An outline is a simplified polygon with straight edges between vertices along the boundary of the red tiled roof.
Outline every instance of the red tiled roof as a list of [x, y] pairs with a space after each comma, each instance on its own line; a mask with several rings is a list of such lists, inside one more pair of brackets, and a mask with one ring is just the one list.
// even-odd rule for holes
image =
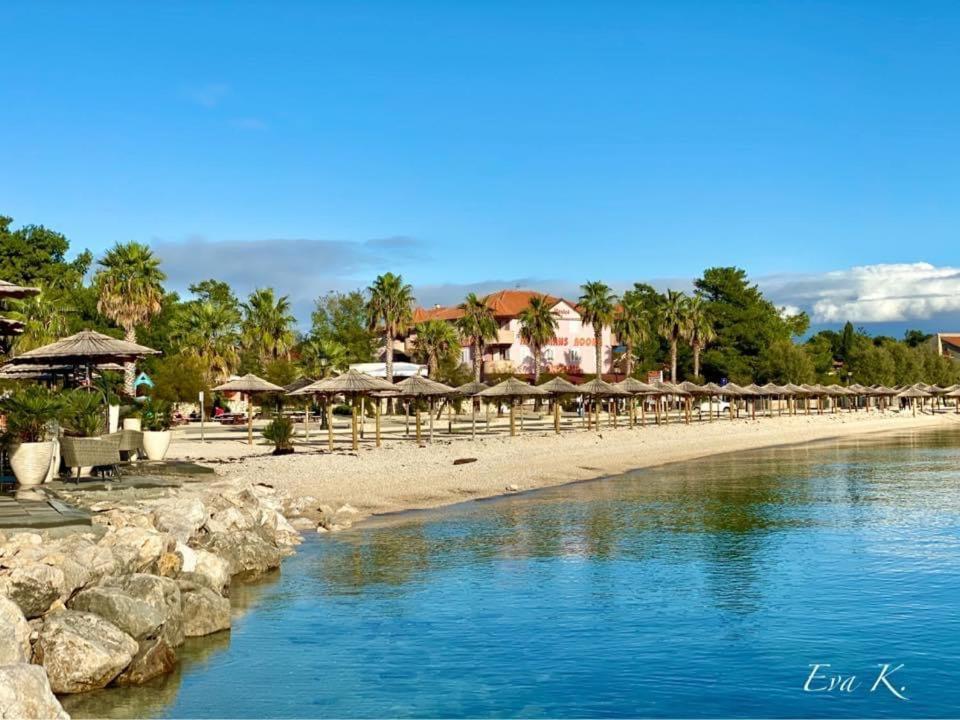
[[[512, 290], [502, 290], [483, 297], [485, 303], [493, 312], [495, 318], [506, 319], [516, 318], [529, 304], [531, 299], [535, 297], [545, 297], [554, 304], [561, 301], [561, 298], [550, 296], [536, 291], [516, 289]], [[414, 312], [414, 323], [420, 322], [431, 319], [452, 320], [462, 317], [463, 313], [457, 306], [451, 307], [417, 308]], [[571, 303], [574, 308], [577, 306]]]

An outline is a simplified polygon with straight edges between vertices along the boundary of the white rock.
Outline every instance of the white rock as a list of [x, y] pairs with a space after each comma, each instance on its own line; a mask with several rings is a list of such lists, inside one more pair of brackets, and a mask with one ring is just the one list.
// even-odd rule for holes
[[36, 665], [26, 664], [12, 664], [0, 667], [0, 718], [21, 718], [25, 720], [70, 720], [70, 716], [66, 713], [53, 693], [44, 669]]
[[[31, 652], [30, 639], [31, 631], [30, 627], [20, 608], [12, 601], [4, 597], [0, 597], [0, 666], [26, 662], [30, 662]], [[0, 717], [4, 717], [1, 712]]]

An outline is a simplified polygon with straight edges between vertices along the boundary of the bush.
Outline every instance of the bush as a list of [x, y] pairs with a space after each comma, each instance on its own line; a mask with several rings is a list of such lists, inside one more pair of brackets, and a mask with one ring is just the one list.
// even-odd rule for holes
[[333, 407], [332, 414], [339, 416], [350, 416], [352, 412], [351, 406], [346, 404], [338, 404]]
[[0, 411], [6, 418], [6, 432], [4, 436], [5, 443], [9, 444], [44, 441], [47, 437], [49, 423], [58, 418], [62, 410], [62, 400], [43, 387], [32, 385], [14, 392], [0, 402]]
[[293, 451], [292, 442], [294, 430], [293, 422], [289, 418], [278, 415], [273, 418], [263, 429], [262, 434], [265, 440], [273, 443], [275, 447], [274, 454], [282, 454]]
[[105, 411], [101, 396], [97, 393], [82, 389], [75, 389], [66, 394], [61, 419], [61, 424], [66, 435], [74, 437], [97, 437], [103, 433], [105, 426]]
[[152, 398], [143, 404], [141, 413], [143, 430], [156, 432], [169, 430], [172, 424], [170, 403], [154, 398]]

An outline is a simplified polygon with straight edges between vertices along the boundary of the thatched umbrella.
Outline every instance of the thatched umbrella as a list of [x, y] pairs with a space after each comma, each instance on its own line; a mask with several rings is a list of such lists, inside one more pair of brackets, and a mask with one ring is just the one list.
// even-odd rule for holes
[[[703, 385], [701, 389], [702, 394], [706, 394], [708, 399], [708, 420], [713, 421], [713, 405], [712, 400], [714, 396], [722, 396], [724, 392], [723, 388], [715, 383], [710, 382]], [[719, 403], [718, 405], [718, 418], [719, 416]]]
[[955, 405], [957, 414], [960, 414], [960, 387], [954, 387], [954, 389], [948, 389], [946, 393], [944, 393], [944, 397], [956, 399]]
[[8, 281], [0, 280], [0, 299], [21, 299], [27, 297], [36, 295], [40, 293], [41, 289], [37, 287], [23, 286], [17, 285]]
[[[636, 414], [636, 404], [635, 400], [637, 396], [657, 395], [661, 391], [651, 385], [642, 382], [632, 377], [628, 377], [623, 380], [613, 385], [632, 396], [628, 406], [629, 410], [630, 422], [631, 427], [635, 426]], [[641, 424], [645, 427], [645, 404], [641, 399]]]
[[[600, 423], [600, 405], [599, 400], [604, 397], [629, 396], [628, 392], [620, 389], [611, 384], [604, 381], [598, 377], [591, 380], [578, 386], [578, 392], [584, 395], [592, 396], [595, 412], [596, 427], [599, 431]], [[611, 424], [616, 427], [616, 405], [614, 405], [614, 410], [611, 416]], [[591, 427], [588, 421], [588, 429]]]
[[563, 395], [575, 395], [580, 393], [580, 389], [575, 385], [560, 377], [556, 377], [537, 386], [551, 394], [553, 403], [554, 427], [556, 435], [560, 433], [560, 397]]
[[[327, 396], [328, 448], [333, 451], [332, 396], [342, 394], [350, 398], [352, 409], [351, 415], [352, 447], [354, 451], [359, 450], [358, 430], [357, 399], [376, 392], [395, 392], [396, 387], [388, 381], [374, 377], [351, 368], [340, 375], [324, 379], [295, 391], [291, 395], [321, 394]], [[376, 444], [380, 446], [379, 419], [379, 403], [376, 407], [377, 419], [377, 429]]]
[[248, 374], [240, 378], [228, 382], [214, 388], [215, 391], [226, 392], [239, 392], [247, 395], [248, 413], [248, 444], [253, 445], [253, 409], [252, 396], [267, 393], [283, 393], [283, 387], [271, 383], [253, 374]]
[[913, 416], [916, 416], [916, 408], [915, 401], [918, 397], [922, 400], [926, 398], [932, 397], [931, 393], [916, 387], [908, 387], [908, 388], [898, 393], [895, 397], [909, 399]]
[[478, 400], [473, 397], [483, 390], [490, 388], [487, 384], [479, 381], [471, 381], [455, 388], [456, 394], [462, 397], [470, 397], [471, 407], [471, 436], [474, 441], [476, 438], [476, 412]]
[[[398, 394], [402, 397], [417, 399], [423, 397], [429, 398], [430, 404], [429, 438], [432, 443], [434, 422], [433, 413], [433, 399], [438, 396], [448, 396], [456, 392], [454, 388], [444, 384], [418, 375], [414, 375], [407, 378], [394, 386]], [[415, 408], [416, 438], [417, 444], [421, 443], [421, 425], [419, 404]]]
[[510, 403], [510, 436], [516, 436], [515, 423], [515, 399], [534, 396], [548, 396], [548, 392], [539, 387], [530, 385], [520, 381], [512, 376], [498, 384], [478, 393], [475, 397], [508, 399]]
[[131, 362], [146, 356], [160, 354], [160, 351], [141, 345], [112, 337], [90, 330], [85, 330], [47, 345], [36, 348], [15, 357], [16, 364], [65, 365], [85, 368], [88, 381], [92, 366], [104, 363], [117, 362]]
[[[289, 395], [298, 390], [313, 384], [315, 380], [305, 376], [301, 376], [283, 387], [284, 394]], [[304, 418], [304, 442], [309, 441], [309, 430], [310, 408], [311, 405], [309, 401], [305, 407]]]

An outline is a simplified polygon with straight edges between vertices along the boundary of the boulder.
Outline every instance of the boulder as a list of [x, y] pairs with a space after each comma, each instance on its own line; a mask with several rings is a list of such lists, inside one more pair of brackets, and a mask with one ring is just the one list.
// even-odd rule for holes
[[162, 624], [159, 635], [172, 647], [177, 647], [184, 642], [184, 634], [180, 592], [177, 582], [169, 578], [145, 574], [134, 574], [120, 579], [117, 584], [131, 596], [147, 603], [162, 616]]
[[278, 549], [274, 544], [267, 542], [258, 532], [246, 532], [242, 533], [212, 533], [202, 538], [199, 543], [201, 548], [218, 555], [226, 561], [230, 575], [243, 574], [259, 574], [278, 567], [282, 558]]
[[231, 624], [230, 615], [230, 602], [209, 588], [182, 578], [179, 582], [180, 588], [184, 632], [187, 637], [203, 636], [229, 628]]
[[49, 678], [52, 690], [57, 693], [75, 693], [98, 689], [106, 686], [127, 667], [139, 650], [139, 645], [134, 639], [103, 618], [90, 613], [71, 610], [66, 610], [47, 617], [34, 648], [34, 662], [43, 666]]
[[70, 720], [70, 716], [64, 710], [52, 691], [51, 686], [44, 669], [36, 665], [21, 663], [22, 664], [0, 665], [0, 718], [16, 718], [26, 720]]
[[181, 556], [181, 572], [192, 572], [195, 570], [197, 562], [197, 557], [194, 549], [183, 543], [177, 542], [174, 552]]
[[4, 595], [15, 602], [28, 619], [40, 616], [48, 610], [61, 595], [65, 586], [65, 575], [60, 569], [41, 563], [34, 563], [29, 565], [14, 568], [9, 575], [0, 578], [0, 595]]
[[295, 516], [302, 515], [306, 512], [315, 510], [319, 505], [319, 501], [315, 496], [307, 495], [288, 499], [283, 503], [283, 511], [288, 516]]
[[231, 581], [230, 565], [227, 560], [209, 551], [198, 549], [194, 551], [195, 562], [193, 572], [205, 579], [203, 583], [221, 595], [225, 595]]
[[245, 509], [231, 505], [223, 509], [213, 512], [206, 522], [205, 527], [209, 533], [219, 533], [250, 530], [256, 527], [257, 523], [253, 515]]
[[128, 572], [141, 572], [155, 565], [162, 554], [172, 547], [172, 539], [167, 535], [152, 529], [133, 526], [128, 526], [116, 530], [104, 536], [100, 541], [100, 545], [110, 548], [122, 569]]
[[151, 503], [153, 521], [156, 528], [171, 535], [181, 542], [185, 543], [203, 527], [208, 517], [208, 512], [202, 501], [197, 498], [174, 497]]
[[[4, 597], [0, 597], [0, 666], [29, 662], [31, 655], [30, 637], [31, 631], [30, 627], [20, 608], [12, 601]], [[0, 717], [4, 717], [1, 712]]]
[[154, 639], [141, 641], [139, 650], [127, 668], [114, 680], [114, 684], [119, 686], [140, 685], [145, 683], [154, 678], [170, 673], [175, 668], [177, 660], [175, 652], [163, 638]]
[[161, 555], [156, 564], [156, 571], [158, 575], [169, 577], [176, 577], [181, 571], [183, 564], [183, 559], [181, 555], [175, 552], [166, 552]]
[[125, 633], [136, 639], [140, 639], [154, 636], [163, 623], [164, 616], [148, 602], [132, 596], [119, 587], [105, 586], [98, 586], [81, 591], [68, 602], [68, 607], [73, 610], [96, 614], [107, 620]]

